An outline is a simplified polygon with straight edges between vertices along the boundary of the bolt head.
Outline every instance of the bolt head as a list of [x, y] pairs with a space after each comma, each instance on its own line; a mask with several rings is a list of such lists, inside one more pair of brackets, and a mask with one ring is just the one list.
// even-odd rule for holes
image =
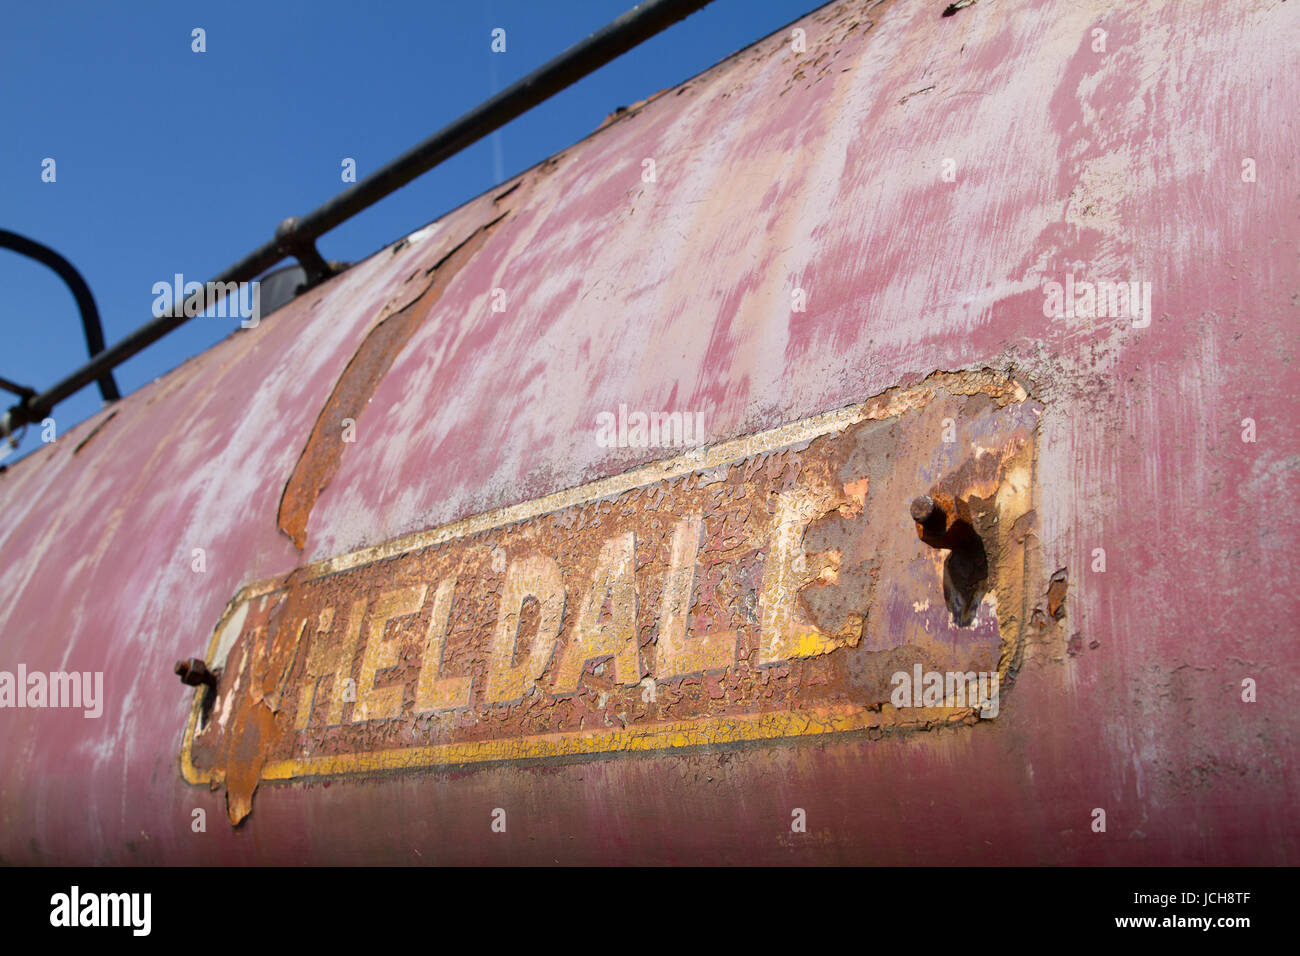
[[215, 686], [216, 678], [209, 670], [203, 660], [196, 658], [178, 661], [175, 666], [174, 671], [186, 685], [193, 686], [204, 684]]

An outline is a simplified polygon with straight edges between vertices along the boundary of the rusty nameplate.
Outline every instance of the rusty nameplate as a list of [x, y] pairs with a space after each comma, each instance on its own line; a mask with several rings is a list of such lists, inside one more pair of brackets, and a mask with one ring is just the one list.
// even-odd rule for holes
[[[1016, 383], [988, 370], [939, 374], [855, 406], [634, 469], [627, 473], [337, 558], [244, 589], [231, 603], [212, 637], [207, 659], [218, 678], [214, 689], [199, 688], [182, 749], [183, 775], [192, 782], [227, 783], [236, 821], [258, 781], [620, 751], [641, 751], [982, 719], [989, 711], [947, 698], [898, 697], [899, 673], [951, 672], [1007, 676], [1025, 614], [1025, 519], [1031, 510], [1034, 442], [1040, 408]], [[922, 494], [946, 505], [980, 554], [960, 566], [952, 564], [960, 544], [920, 533], [908, 506]]]

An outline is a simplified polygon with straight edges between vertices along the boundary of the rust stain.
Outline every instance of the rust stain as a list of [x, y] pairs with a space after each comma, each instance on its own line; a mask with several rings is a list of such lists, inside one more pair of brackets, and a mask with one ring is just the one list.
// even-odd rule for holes
[[93, 427], [89, 433], [75, 446], [73, 454], [75, 455], [81, 452], [88, 443], [99, 434], [102, 429], [119, 413], [116, 409], [112, 411]]
[[[844, 43], [861, 27], [863, 34], [873, 28], [877, 20], [889, 8], [876, 9], [884, 4], [893, 5], [893, 0], [875, 0], [854, 10], [851, 5], [824, 8], [810, 16], [804, 23], [824, 25], [825, 29], [817, 30], [809, 29], [807, 37], [809, 48], [803, 52], [792, 52], [795, 59], [794, 71], [778, 94], [778, 99], [793, 89], [797, 83], [809, 79], [805, 70], [820, 66], [815, 80], [804, 85], [806, 90], [830, 73], [835, 63], [822, 63], [829, 56], [833, 59], [838, 56]], [[780, 31], [766, 42], [774, 42], [773, 52], [791, 51], [790, 32]]]
[[[614, 751], [636, 751], [857, 730], [920, 729], [982, 719], [970, 705], [895, 707], [890, 676], [914, 667], [1011, 674], [1024, 612], [1024, 543], [1014, 530], [1030, 503], [1030, 463], [1039, 407], [1013, 381], [985, 372], [936, 374], [919, 385], [891, 390], [868, 402], [390, 543], [299, 569], [287, 577], [247, 588], [231, 604], [214, 637], [208, 660], [222, 669], [215, 701], [194, 711], [181, 758], [187, 780], [226, 786], [231, 823], [245, 819], [260, 780]], [[942, 554], [918, 539], [906, 509], [915, 491], [946, 497], [991, 555], [986, 592], [968, 621], [954, 621], [944, 603]], [[956, 420], [958, 441], [941, 438]]]
[[950, 3], [943, 11], [940, 17], [951, 17], [961, 10], [974, 4], [975, 0], [956, 0], [956, 2]]
[[1065, 602], [1068, 585], [1068, 571], [1064, 568], [1060, 568], [1052, 575], [1047, 592], [1048, 612], [1052, 618], [1059, 621], [1065, 614]]
[[[598, 132], [610, 126], [616, 122], [636, 113], [648, 104], [653, 102], [669, 92], [673, 88], [665, 88], [651, 95], [628, 106], [620, 106], [606, 116], [596, 130]], [[677, 93], [684, 92], [680, 88]]]
[[915, 96], [933, 91], [935, 87], [931, 85], [906, 94], [898, 100], [898, 105], [904, 105], [911, 98]]
[[[252, 799], [268, 758], [288, 737], [293, 729], [281, 706], [288, 679], [297, 662], [302, 645], [303, 627], [290, 626], [302, 610], [300, 593], [290, 586], [281, 601], [275, 602], [247, 632], [247, 639], [236, 644], [218, 675], [218, 689], [225, 688], [225, 700], [204, 699], [202, 712], [208, 722], [229, 717], [231, 732], [222, 738], [210, 783], [212, 790], [224, 782], [227, 793], [227, 814], [232, 825], [237, 825], [251, 813]], [[291, 582], [304, 575], [300, 568], [286, 579]]]
[[300, 549], [304, 548], [308, 520], [319, 495], [337, 472], [345, 447], [354, 437], [356, 428], [372, 394], [406, 343], [457, 273], [481, 248], [493, 228], [508, 213], [504, 213], [481, 227], [426, 272], [428, 285], [415, 299], [383, 318], [372, 328], [349, 362], [320, 413], [297, 464], [286, 483], [279, 507], [277, 525]]

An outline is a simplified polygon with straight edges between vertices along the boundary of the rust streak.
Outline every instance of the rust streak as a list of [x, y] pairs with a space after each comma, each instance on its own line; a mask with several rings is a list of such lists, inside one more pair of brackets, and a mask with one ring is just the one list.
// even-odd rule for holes
[[349, 433], [344, 429], [348, 420], [354, 429], [376, 388], [406, 343], [458, 272], [480, 249], [491, 231], [507, 214], [503, 214], [481, 227], [429, 270], [430, 280], [424, 291], [410, 303], [384, 318], [372, 328], [345, 368], [320, 414], [282, 494], [277, 521], [279, 529], [289, 536], [300, 550], [304, 547], [308, 520], [318, 497], [338, 471]]
[[75, 455], [81, 452], [84, 447], [94, 438], [98, 435], [103, 428], [118, 414], [117, 410], [114, 410], [92, 428], [90, 432], [75, 446], [73, 454]]
[[1052, 575], [1047, 593], [1048, 612], [1054, 620], [1060, 620], [1064, 615], [1064, 608], [1068, 584], [1068, 574], [1066, 568], [1061, 568]]

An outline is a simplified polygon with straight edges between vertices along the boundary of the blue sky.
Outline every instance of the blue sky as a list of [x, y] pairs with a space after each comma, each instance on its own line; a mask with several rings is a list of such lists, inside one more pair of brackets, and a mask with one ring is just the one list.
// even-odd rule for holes
[[[110, 345], [152, 317], [153, 284], [179, 274], [203, 282], [269, 239], [281, 218], [306, 213], [346, 187], [340, 176], [342, 158], [355, 157], [359, 179], [625, 11], [635, 0], [481, 0], [477, 2], [251, 2], [181, 3], [84, 1], [7, 4], [0, 36], [0, 226], [53, 247], [82, 272], [95, 296]], [[325, 236], [318, 245], [326, 258], [356, 261], [593, 132], [610, 112], [687, 78], [821, 5], [820, 0], [717, 0], [710, 6], [630, 52]], [[45, 267], [0, 248], [0, 376], [43, 390], [82, 364], [88, 357], [75, 303], [63, 283]], [[200, 316], [116, 369], [124, 395], [227, 336], [239, 320]], [[53, 415], [60, 433], [101, 407], [94, 385], [58, 406]], [[40, 427], [33, 425], [7, 465], [39, 444]], [[506, 30], [506, 53], [491, 52], [492, 29]], [[206, 30], [206, 53], [191, 51], [193, 28]], [[42, 182], [42, 160], [55, 159], [56, 182]], [[15, 401], [0, 391], [0, 407]]]

